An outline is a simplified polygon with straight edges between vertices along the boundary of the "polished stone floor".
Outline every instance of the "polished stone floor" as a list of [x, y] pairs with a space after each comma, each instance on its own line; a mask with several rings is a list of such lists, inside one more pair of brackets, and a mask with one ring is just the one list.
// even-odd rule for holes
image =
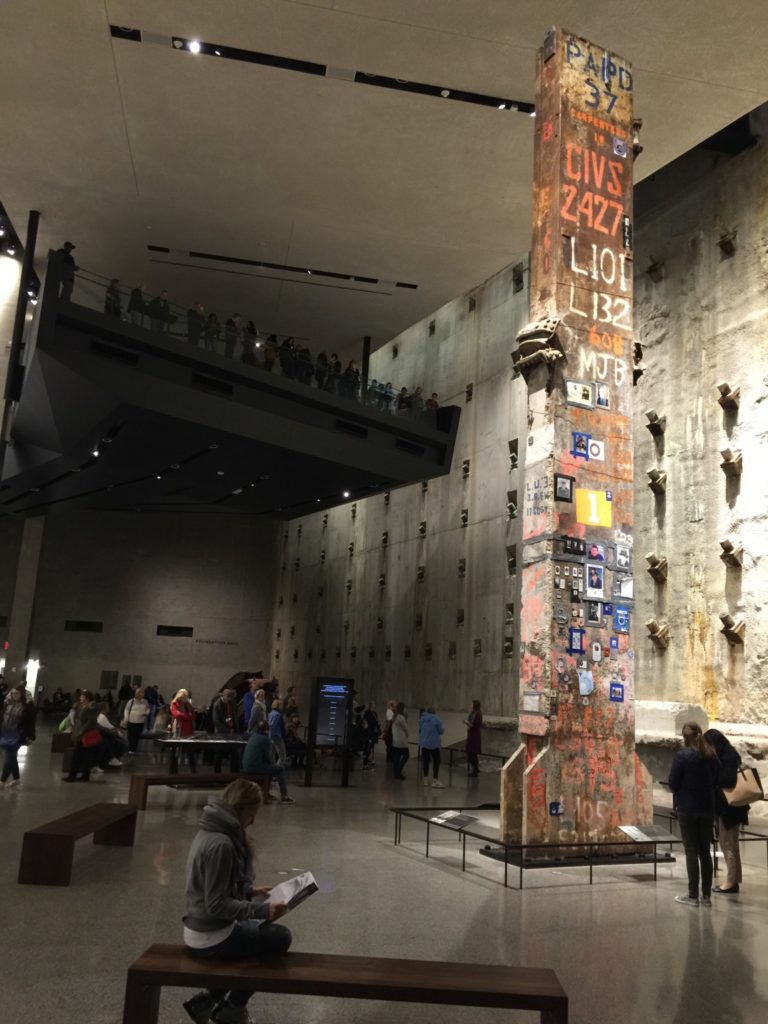
[[[432, 844], [429, 861], [424, 858], [423, 830], [415, 824], [404, 829], [402, 846], [394, 847], [391, 804], [455, 807], [498, 799], [497, 777], [489, 764], [476, 784], [457, 771], [445, 791], [423, 789], [411, 762], [406, 783], [395, 783], [382, 768], [354, 779], [352, 788], [294, 786], [295, 806], [269, 805], [255, 822], [259, 879], [266, 883], [303, 869], [313, 871], [322, 890], [289, 917], [295, 949], [555, 968], [570, 998], [572, 1024], [763, 1024], [768, 1018], [768, 876], [765, 844], [750, 845], [741, 896], [730, 901], [720, 896], [710, 911], [676, 905], [672, 898], [685, 889], [682, 864], [661, 868], [655, 885], [648, 867], [600, 868], [590, 888], [585, 868], [526, 872], [524, 891], [501, 887], [502, 867], [482, 857], [470, 842], [466, 874], [461, 874], [458, 842], [448, 833]], [[152, 942], [180, 942], [185, 857], [206, 792], [151, 789], [147, 811], [140, 814], [134, 848], [95, 847], [85, 839], [77, 845], [72, 885], [67, 888], [20, 886], [15, 882], [23, 830], [99, 800], [126, 801], [129, 769], [98, 777], [91, 784], [65, 785], [60, 780], [60, 755], [49, 754], [49, 732], [44, 728], [24, 759], [21, 786], [0, 792], [2, 931], [0, 966], [0, 1021], [4, 1024], [49, 1020], [58, 1024], [119, 1024], [126, 966]], [[255, 1021], [270, 1024], [396, 1020], [424, 1024], [502, 1020], [500, 1012], [266, 996], [250, 1005]], [[185, 1022], [179, 989], [163, 994], [161, 1022]], [[536, 1021], [536, 1014], [505, 1014], [505, 1022]], [[328, 770], [317, 775], [316, 782], [335, 781]], [[140, 767], [148, 767], [152, 755], [143, 755]]]

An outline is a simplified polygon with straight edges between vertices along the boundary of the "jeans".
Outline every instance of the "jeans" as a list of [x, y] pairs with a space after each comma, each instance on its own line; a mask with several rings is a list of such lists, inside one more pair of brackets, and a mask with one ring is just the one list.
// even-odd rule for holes
[[701, 891], [704, 898], [710, 898], [713, 873], [713, 864], [710, 851], [710, 845], [713, 833], [714, 814], [687, 814], [678, 812], [678, 817], [685, 853], [689, 887], [689, 895], [695, 899], [699, 896], [699, 876], [701, 872]]
[[398, 747], [392, 746], [392, 750], [394, 773], [394, 778], [403, 778], [403, 770], [410, 756], [408, 747]]
[[259, 770], [258, 774], [265, 774], [271, 779], [276, 779], [281, 797], [284, 798], [288, 795], [287, 790], [286, 776], [284, 767], [280, 765], [272, 765]]
[[4, 761], [0, 781], [4, 782], [12, 775], [15, 780], [19, 780], [20, 776], [18, 761], [18, 752], [22, 743], [18, 742], [11, 746], [3, 746], [4, 756]]
[[[290, 931], [282, 925], [273, 923], [261, 924], [253, 920], [236, 922], [233, 932], [222, 942], [215, 946], [203, 949], [186, 948], [190, 955], [202, 959], [217, 959], [232, 960], [259, 959], [269, 956], [280, 956], [287, 952], [293, 940]], [[232, 991], [228, 993], [226, 989], [210, 989], [209, 993], [216, 1001], [226, 998], [233, 1006], [245, 1006], [254, 991]]]
[[283, 766], [286, 761], [286, 748], [284, 739], [282, 737], [272, 736], [271, 741], [274, 750], [277, 766]]
[[144, 723], [133, 723], [129, 722], [127, 725], [128, 745], [130, 753], [136, 753], [140, 739], [144, 729]]
[[422, 748], [421, 752], [422, 770], [425, 779], [429, 773], [430, 760], [432, 762], [433, 774], [434, 779], [438, 778], [441, 760], [441, 753], [440, 748]]

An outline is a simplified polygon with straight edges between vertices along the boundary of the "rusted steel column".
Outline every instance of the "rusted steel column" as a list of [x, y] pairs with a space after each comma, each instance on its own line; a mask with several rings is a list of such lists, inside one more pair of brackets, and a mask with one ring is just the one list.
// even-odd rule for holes
[[617, 826], [651, 821], [650, 781], [634, 750], [632, 362], [632, 308], [633, 75], [627, 61], [563, 30], [552, 29], [538, 54], [530, 324], [519, 334], [513, 361], [528, 383], [530, 431], [526, 448], [522, 551], [518, 560], [522, 574], [521, 647], [519, 715], [522, 744], [505, 768], [502, 784], [502, 837], [531, 842], [561, 842], [624, 838]]

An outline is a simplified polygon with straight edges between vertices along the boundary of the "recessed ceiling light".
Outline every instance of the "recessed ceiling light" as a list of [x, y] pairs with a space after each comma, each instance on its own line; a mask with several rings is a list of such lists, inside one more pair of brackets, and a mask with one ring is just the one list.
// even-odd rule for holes
[[344, 491], [342, 496], [345, 498], [345, 499], [350, 497], [350, 492], [348, 491]]
[[498, 109], [502, 110], [506, 109], [506, 104], [504, 103], [502, 103], [498, 105]]
[[157, 480], [161, 480], [162, 479], [162, 475], [160, 474], [156, 474], [156, 478]]
[[221, 51], [217, 49], [214, 51], [215, 55], [221, 56]]
[[7, 254], [10, 256], [14, 256], [16, 252], [15, 246], [11, 245], [12, 246], [9, 246], [7, 250]]
[[91, 454], [92, 456], [97, 458], [100, 456], [100, 452], [97, 446], [96, 448], [92, 449]]
[[201, 43], [197, 40], [191, 40], [188, 45], [189, 51], [196, 54], [201, 51]]
[[178, 49], [182, 48], [183, 47], [183, 43], [181, 39], [175, 38], [173, 40], [173, 46]]
[[445, 88], [440, 91], [440, 96], [444, 98], [448, 98], [450, 95], [450, 90]]
[[0, 226], [0, 237], [3, 237], [5, 234], [5, 228]]

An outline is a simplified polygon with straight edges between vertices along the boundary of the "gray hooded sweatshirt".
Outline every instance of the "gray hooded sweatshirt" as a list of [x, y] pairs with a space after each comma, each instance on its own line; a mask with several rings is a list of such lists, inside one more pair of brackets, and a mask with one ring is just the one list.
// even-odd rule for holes
[[185, 926], [193, 931], [208, 932], [223, 929], [237, 921], [268, 918], [268, 902], [251, 902], [247, 897], [253, 883], [251, 859], [242, 827], [232, 806], [217, 798], [210, 798], [202, 813], [199, 823], [200, 829], [192, 843], [187, 861], [186, 876], [187, 912], [183, 919]]

